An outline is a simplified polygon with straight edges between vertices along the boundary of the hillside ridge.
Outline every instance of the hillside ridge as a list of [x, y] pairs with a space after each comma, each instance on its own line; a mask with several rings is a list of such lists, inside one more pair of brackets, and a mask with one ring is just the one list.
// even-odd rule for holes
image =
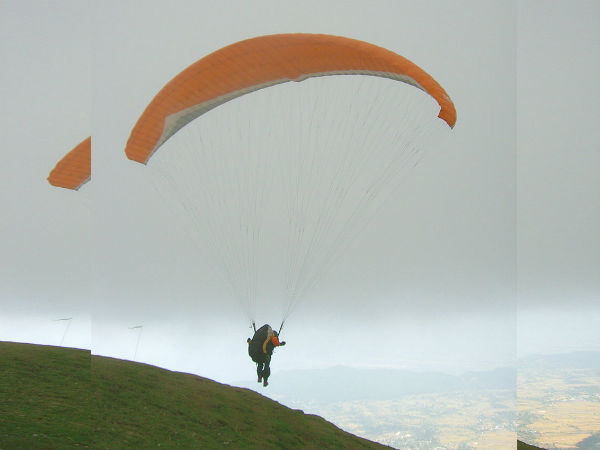
[[29, 448], [44, 449], [161, 449], [169, 448], [252, 449], [389, 449], [389, 447], [347, 433], [320, 417], [288, 408], [249, 389], [234, 387], [191, 374], [171, 371], [146, 364], [92, 355], [87, 350], [0, 341], [0, 392], [3, 398], [0, 404], [0, 448], [4, 450]]

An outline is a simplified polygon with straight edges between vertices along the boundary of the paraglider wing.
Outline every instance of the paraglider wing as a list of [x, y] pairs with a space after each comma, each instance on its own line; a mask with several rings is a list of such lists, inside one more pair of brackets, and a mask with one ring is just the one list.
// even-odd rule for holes
[[[250, 322], [256, 320], [257, 299], [282, 299], [265, 304], [265, 310], [281, 307], [281, 327], [301, 299], [317, 284], [344, 248], [363, 229], [408, 172], [419, 163], [423, 151], [438, 134], [448, 132], [456, 123], [456, 109], [443, 88], [427, 73], [407, 59], [391, 51], [363, 41], [321, 34], [281, 34], [246, 39], [215, 51], [187, 67], [164, 86], [149, 103], [131, 131], [125, 150], [127, 158], [146, 165], [155, 188], [174, 209], [173, 217], [180, 216], [189, 224], [190, 236], [211, 258]], [[214, 109], [212, 113], [186, 128], [192, 120]], [[162, 152], [154, 153], [173, 136]]]
[[263, 88], [290, 81], [299, 81], [316, 76], [361, 74], [389, 78], [408, 83], [426, 92], [437, 101], [440, 107], [439, 117], [452, 128], [456, 120], [456, 113], [453, 103], [442, 87], [428, 74], [406, 58], [388, 50], [366, 42], [337, 36], [317, 34], [280, 34], [253, 38], [229, 45], [201, 59], [184, 70], [163, 87], [147, 107], [133, 129], [125, 150], [128, 158], [145, 164], [160, 146], [186, 124], [208, 111], [232, 99]]
[[77, 190], [91, 178], [91, 135], [81, 142], [58, 162], [47, 178], [50, 184], [59, 187], [75, 190]]

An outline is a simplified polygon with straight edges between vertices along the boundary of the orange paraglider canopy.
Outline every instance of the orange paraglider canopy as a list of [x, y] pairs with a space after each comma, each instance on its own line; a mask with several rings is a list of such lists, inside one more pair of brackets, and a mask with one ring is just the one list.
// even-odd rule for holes
[[440, 107], [439, 117], [452, 128], [456, 121], [456, 111], [452, 101], [443, 88], [428, 74], [409, 60], [389, 50], [366, 42], [343, 37], [319, 34], [280, 34], [253, 38], [238, 42], [218, 50], [189, 66], [164, 86], [147, 107], [133, 129], [125, 150], [128, 158], [144, 164], [162, 144], [186, 124], [208, 111], [232, 99], [263, 88], [290, 81], [301, 81], [308, 78], [327, 75], [356, 74], [384, 77], [408, 83], [426, 92], [437, 101]]
[[55, 186], [70, 189], [77, 190], [85, 183], [91, 179], [91, 136], [84, 140], [62, 158], [48, 176], [49, 183]]

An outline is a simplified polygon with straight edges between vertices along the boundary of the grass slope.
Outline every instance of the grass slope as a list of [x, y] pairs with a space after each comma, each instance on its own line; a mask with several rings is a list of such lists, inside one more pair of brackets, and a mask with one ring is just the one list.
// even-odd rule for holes
[[545, 450], [545, 449], [531, 445], [530, 445], [518, 440], [517, 443], [517, 450]]
[[89, 448], [91, 415], [89, 404], [90, 370], [90, 351], [70, 349], [56, 347], [0, 342], [0, 449], [32, 449]]
[[0, 342], [0, 449], [72, 449], [81, 448], [104, 449], [239, 449], [382, 449], [389, 448], [342, 431], [320, 417], [289, 409], [253, 391], [224, 385], [193, 375], [173, 372], [148, 365], [90, 355], [89, 351], [46, 346]]

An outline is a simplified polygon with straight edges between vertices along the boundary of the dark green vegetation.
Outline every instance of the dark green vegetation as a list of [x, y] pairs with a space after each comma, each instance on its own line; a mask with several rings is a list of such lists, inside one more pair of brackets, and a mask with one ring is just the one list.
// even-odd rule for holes
[[524, 442], [518, 440], [517, 443], [517, 450], [545, 450], [545, 449], [524, 443]]
[[535, 445], [531, 445], [524, 443], [526, 442], [517, 441], [517, 450], [546, 450], [540, 447], [536, 447]]
[[4, 450], [13, 449], [87, 448], [90, 440], [89, 430], [92, 418], [89, 406], [90, 368], [90, 351], [67, 349], [56, 347], [0, 342], [0, 448]]
[[56, 347], [0, 342], [0, 449], [74, 449], [78, 448], [103, 449], [240, 449], [382, 449], [389, 448], [342, 431], [322, 418], [285, 407], [250, 390], [232, 387], [193, 375], [173, 372], [148, 365], [90, 355], [89, 351]]

